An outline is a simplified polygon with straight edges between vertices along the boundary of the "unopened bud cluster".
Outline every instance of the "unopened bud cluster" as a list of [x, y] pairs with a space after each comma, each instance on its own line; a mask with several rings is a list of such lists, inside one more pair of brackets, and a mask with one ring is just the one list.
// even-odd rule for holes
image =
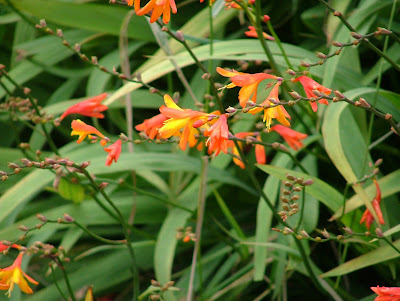
[[[161, 283], [153, 279], [151, 281], [151, 285], [153, 286], [155, 290], [153, 291], [158, 291], [161, 293], [167, 291], [171, 288], [172, 288], [175, 283], [174, 281], [169, 281], [163, 285], [159, 284]], [[162, 300], [161, 298], [161, 294], [153, 294], [149, 296], [150, 301], [151, 300]]]
[[312, 185], [314, 180], [309, 179], [304, 181], [304, 178], [298, 178], [293, 176], [289, 174], [286, 174], [286, 180], [282, 182], [282, 186], [283, 185], [281, 198], [282, 204], [282, 211], [278, 212], [284, 222], [291, 216], [295, 214], [299, 211], [299, 203], [297, 202], [300, 198], [299, 194], [304, 188], [304, 186]]
[[190, 227], [182, 228], [178, 228], [177, 231], [176, 235], [176, 239], [181, 240], [186, 243], [190, 241], [194, 241], [196, 240], [196, 236], [195, 233], [192, 232], [192, 227], [188, 226]]

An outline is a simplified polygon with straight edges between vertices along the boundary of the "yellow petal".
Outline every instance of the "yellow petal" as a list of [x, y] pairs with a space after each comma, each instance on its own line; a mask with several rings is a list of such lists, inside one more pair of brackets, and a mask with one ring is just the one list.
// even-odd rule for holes
[[169, 95], [165, 94], [164, 97], [164, 101], [166, 106], [170, 108], [172, 108], [183, 111], [173, 100]]
[[159, 129], [159, 135], [160, 133], [161, 138], [169, 138], [186, 125], [189, 120], [189, 118], [184, 118], [186, 119], [170, 119], [166, 121], [165, 122], [163, 126]]

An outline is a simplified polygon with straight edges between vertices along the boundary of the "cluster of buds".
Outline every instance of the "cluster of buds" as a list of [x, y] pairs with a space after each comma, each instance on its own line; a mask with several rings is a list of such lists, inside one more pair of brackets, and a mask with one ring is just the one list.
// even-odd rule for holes
[[153, 279], [151, 280], [151, 284], [155, 291], [159, 292], [158, 294], [154, 293], [151, 295], [149, 297], [150, 300], [161, 300], [161, 294], [166, 291], [171, 290], [176, 290], [178, 289], [174, 287], [175, 282], [173, 281], [169, 281], [163, 285], [162, 285], [157, 281]]
[[287, 217], [296, 214], [299, 210], [299, 203], [296, 202], [300, 199], [299, 191], [300, 193], [304, 188], [304, 186], [308, 186], [313, 184], [313, 180], [309, 179], [305, 180], [302, 178], [297, 178], [291, 175], [286, 174], [287, 181], [282, 182], [283, 186], [281, 199], [282, 203], [282, 211], [278, 212], [281, 218], [284, 222], [289, 218]]
[[177, 231], [176, 235], [176, 239], [181, 240], [186, 243], [190, 241], [195, 241], [196, 239], [196, 234], [192, 232], [192, 227], [189, 226], [185, 228], [178, 228]]

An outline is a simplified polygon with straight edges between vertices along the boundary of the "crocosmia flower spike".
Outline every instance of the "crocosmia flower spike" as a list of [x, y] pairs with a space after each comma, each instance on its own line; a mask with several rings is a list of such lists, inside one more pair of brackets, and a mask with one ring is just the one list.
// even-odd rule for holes
[[[254, 26], [249, 26], [248, 29], [250, 30], [245, 32], [246, 36], [256, 38], [258, 38], [258, 36]], [[271, 36], [264, 32], [262, 33], [264, 38], [268, 40], [274, 41], [275, 39], [275, 38]]]
[[171, 9], [174, 14], [178, 12], [177, 11], [176, 5], [174, 0], [151, 0], [142, 8], [140, 8], [140, 0], [128, 0], [128, 5], [134, 4], [134, 8], [137, 15], [140, 16], [144, 15], [152, 11], [150, 22], [152, 23], [156, 22], [159, 17], [163, 14], [163, 23], [167, 24], [170, 20]]
[[270, 100], [280, 101], [278, 97], [280, 82], [277, 82], [271, 91], [269, 95], [265, 101], [260, 104], [262, 106], [267, 106], [272, 105], [272, 107], [265, 109], [261, 107], [257, 107], [249, 110], [249, 113], [254, 114], [264, 110], [264, 115], [263, 120], [266, 124], [267, 129], [269, 130], [271, 125], [272, 119], [278, 119], [276, 120], [285, 126], [290, 126], [289, 121], [285, 118], [291, 118], [284, 107], [281, 105], [274, 105]]
[[264, 73], [249, 74], [236, 71], [235, 70], [231, 71], [218, 67], [217, 68], [217, 72], [221, 75], [225, 77], [230, 77], [232, 82], [225, 87], [232, 88], [237, 86], [242, 87], [239, 92], [239, 97], [238, 97], [240, 105], [243, 109], [245, 107], [247, 102], [250, 98], [255, 104], [257, 96], [257, 89], [260, 82], [266, 79], [277, 79], [276, 76]]
[[78, 119], [72, 121], [71, 126], [73, 131], [71, 132], [71, 136], [75, 135], [79, 135], [79, 139], [77, 141], [78, 145], [80, 143], [89, 135], [89, 139], [91, 135], [92, 134], [96, 135], [102, 138], [106, 137], [95, 128], [95, 127], [88, 125], [82, 121]]
[[376, 286], [378, 287], [371, 287], [371, 291], [372, 289], [378, 296], [373, 300], [376, 301], [399, 301], [400, 299], [400, 287], [382, 287]]
[[15, 284], [19, 286], [22, 292], [29, 294], [33, 293], [32, 289], [30, 288], [25, 278], [32, 284], [38, 285], [39, 283], [29, 276], [21, 269], [21, 265], [23, 254], [24, 253], [20, 253], [12, 265], [3, 269], [0, 269], [0, 290], [8, 290], [7, 294], [10, 296]]
[[289, 145], [292, 149], [297, 150], [303, 147], [304, 145], [301, 140], [302, 140], [308, 137], [308, 135], [303, 133], [298, 132], [287, 127], [280, 125], [276, 125], [272, 127], [271, 127], [270, 131], [274, 131], [278, 133]]
[[[382, 212], [380, 208], [381, 196], [381, 191], [378, 183], [376, 179], [374, 177], [373, 181], [375, 185], [376, 189], [376, 193], [375, 197], [372, 202], [372, 205], [377, 215], [379, 220], [379, 224], [385, 224]], [[370, 211], [366, 209], [360, 221], [360, 224], [365, 222], [367, 229], [370, 229], [370, 227], [374, 220], [374, 218]]]
[[121, 148], [122, 142], [120, 139], [113, 144], [103, 149], [109, 153], [107, 157], [105, 165], [110, 167], [113, 161], [113, 160], [117, 163], [119, 157], [121, 152]]
[[214, 152], [216, 157], [220, 153], [221, 149], [225, 154], [228, 152], [228, 140], [229, 132], [227, 122], [227, 118], [225, 114], [222, 114], [218, 119], [209, 129], [204, 132], [204, 135], [208, 137], [206, 144], [209, 148], [210, 153]]
[[102, 105], [101, 102], [103, 100], [107, 97], [107, 93], [103, 93], [99, 95], [78, 103], [71, 106], [61, 115], [60, 120], [63, 120], [67, 115], [74, 114], [79, 114], [85, 116], [99, 118], [104, 118], [104, 115], [101, 113], [109, 108], [105, 105]]
[[[316, 90], [326, 95], [332, 94], [331, 93], [331, 89], [326, 88], [310, 78], [306, 76], [301, 76], [299, 77], [294, 79], [295, 82], [299, 81], [302, 85], [308, 98], [317, 98], [319, 97], [314, 94], [313, 90]], [[311, 104], [310, 102], [313, 111], [316, 112], [318, 107], [318, 106], [316, 102], [312, 102]], [[327, 100], [323, 98], [318, 100], [319, 103], [327, 105], [329, 104]]]
[[195, 135], [199, 131], [192, 126], [196, 121], [200, 121], [200, 124], [204, 124], [208, 120], [209, 114], [188, 109], [181, 109], [173, 100], [169, 95], [164, 95], [164, 101], [166, 106], [161, 106], [159, 110], [167, 119], [164, 124], [159, 130], [160, 137], [165, 139], [170, 137], [174, 135], [179, 135], [181, 129], [183, 129], [180, 135], [180, 141], [179, 145], [182, 150], [185, 150], [188, 142], [190, 147], [194, 147], [197, 142]]

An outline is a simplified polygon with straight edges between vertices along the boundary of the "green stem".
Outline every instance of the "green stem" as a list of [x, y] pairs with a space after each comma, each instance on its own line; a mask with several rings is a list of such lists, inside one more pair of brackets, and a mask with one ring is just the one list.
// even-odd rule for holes
[[267, 24], [267, 26], [269, 30], [274, 38], [276, 43], [281, 51], [283, 58], [284, 56], [285, 61], [290, 69], [293, 69], [293, 67], [290, 62], [286, 53], [278, 36], [274, 30], [272, 25], [270, 21], [268, 21]]
[[91, 231], [87, 228], [78, 222], [76, 221], [73, 222], [73, 223], [93, 238], [97, 240], [106, 244], [117, 245], [125, 245], [126, 243], [126, 241], [125, 240], [121, 241], [116, 241], [107, 239], [100, 236]]
[[349, 187], [352, 185], [348, 183], [346, 183], [346, 185], [343, 196], [342, 214], [341, 215], [339, 218], [339, 220], [344, 216], [345, 212], [346, 199]]
[[50, 264], [50, 268], [52, 272], [52, 277], [55, 285], [60, 294], [65, 301], [68, 301], [69, 299], [63, 292], [58, 284], [58, 282], [55, 277], [55, 271], [52, 264]]
[[77, 301], [75, 297], [74, 292], [72, 288], [71, 283], [70, 283], [68, 275], [64, 266], [59, 260], [57, 263], [59, 265], [60, 269], [62, 272], [67, 288], [72, 300], [75, 301]]
[[305, 204], [305, 192], [306, 188], [307, 187], [303, 186], [302, 195], [302, 202], [300, 214], [300, 217], [298, 221], [295, 229], [297, 230], [295, 231], [298, 231], [300, 226], [303, 219]]
[[393, 246], [395, 245], [391, 243], [389, 239], [384, 236], [382, 237], [381, 237], [385, 242], [399, 254], [400, 254], [400, 250], [395, 246]]

